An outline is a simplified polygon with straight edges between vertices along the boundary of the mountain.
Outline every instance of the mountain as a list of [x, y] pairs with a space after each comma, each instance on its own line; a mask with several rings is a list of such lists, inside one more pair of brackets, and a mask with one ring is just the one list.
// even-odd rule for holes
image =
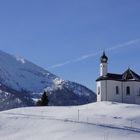
[[92, 102], [96, 100], [96, 94], [84, 86], [70, 81], [66, 81], [57, 76], [42, 68], [18, 56], [14, 56], [6, 53], [2, 51], [0, 51], [0, 100], [0, 110], [8, 109], [17, 107], [26, 106], [30, 106], [35, 104], [35, 101], [39, 99], [44, 89], [48, 92], [49, 96], [49, 101], [50, 99], [49, 105], [78, 105], [87, 103]]
[[87, 105], [68, 107], [31, 107], [15, 109], [0, 112], [0, 140], [86, 140], [140, 140], [140, 105], [125, 104], [108, 102], [97, 102], [95, 103], [87, 104]]

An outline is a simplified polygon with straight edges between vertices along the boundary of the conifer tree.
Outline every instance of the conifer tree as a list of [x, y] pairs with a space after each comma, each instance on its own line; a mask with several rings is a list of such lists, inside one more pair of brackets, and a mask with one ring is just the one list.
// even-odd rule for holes
[[37, 106], [48, 106], [48, 101], [49, 103], [48, 96], [48, 95], [46, 91], [45, 90], [42, 96], [40, 101], [39, 99], [38, 103], [37, 101]]

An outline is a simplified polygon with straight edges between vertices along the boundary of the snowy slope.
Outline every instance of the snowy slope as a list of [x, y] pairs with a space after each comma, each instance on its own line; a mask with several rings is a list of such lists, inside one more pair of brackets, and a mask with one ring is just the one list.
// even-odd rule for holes
[[24, 93], [23, 95], [23, 93], [18, 91], [18, 92], [6, 86], [1, 84], [0, 87], [0, 110], [5, 110], [18, 107], [31, 106], [35, 103], [33, 101], [32, 99], [28, 93]]
[[[4, 96], [0, 94], [0, 99], [4, 102], [0, 102], [0, 106], [1, 106], [0, 110], [2, 110], [2, 106], [4, 106], [4, 108], [12, 108], [16, 106], [19, 107], [25, 105], [23, 106], [33, 105], [32, 101], [29, 103], [22, 98], [24, 95], [24, 98], [40, 98], [41, 94], [45, 88], [50, 94], [49, 96], [50, 100], [50, 105], [76, 105], [83, 104], [95, 101], [96, 100], [96, 96], [92, 91], [85, 87], [79, 84], [73, 82], [67, 81], [64, 80], [57, 76], [38, 66], [20, 57], [14, 56], [6, 53], [2, 51], [0, 51], [0, 84], [5, 87], [8, 87], [4, 89], [4, 91], [0, 85], [0, 90], [2, 90], [4, 95], [5, 92], [5, 96]], [[14, 105], [10, 106], [8, 100], [11, 100], [10, 96], [14, 102], [15, 100]], [[18, 100], [21, 100], [21, 102], [16, 102], [18, 93], [19, 94], [23, 94], [23, 96], [22, 97], [18, 97]], [[11, 95], [7, 97], [6, 94], [8, 91]]]
[[104, 102], [99, 103], [94, 103], [81, 106], [71, 107], [37, 107], [23, 108], [15, 109], [7, 111], [0, 112], [0, 139], [3, 140], [18, 140], [16, 139], [25, 140], [82, 140], [127, 140], [140, 140], [140, 106], [138, 105], [122, 104], [118, 103]]
[[43, 69], [24, 59], [23, 58], [10, 55], [1, 51], [0, 52], [0, 78], [2, 83], [17, 90], [25, 90], [33, 92], [39, 92], [44, 88], [47, 86], [52, 86], [50, 85], [55, 84], [54, 81], [58, 77]]

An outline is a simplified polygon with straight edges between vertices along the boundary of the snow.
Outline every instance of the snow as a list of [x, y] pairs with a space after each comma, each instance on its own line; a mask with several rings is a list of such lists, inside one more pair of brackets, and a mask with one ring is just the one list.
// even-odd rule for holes
[[[53, 84], [53, 82], [52, 80], [57, 76], [55, 76], [52, 74], [49, 75], [51, 76], [47, 76], [48, 71], [44, 70], [44, 69], [39, 67], [32, 63], [20, 57], [16, 57], [8, 54], [4, 52], [0, 51], [0, 75], [1, 83], [16, 90], [24, 90], [34, 92], [41, 92], [45, 86], [48, 86]], [[46, 73], [46, 76], [43, 75]]]
[[0, 139], [3, 140], [18, 140], [16, 139], [25, 140], [82, 140], [126, 140], [124, 139], [131, 140], [140, 140], [140, 106], [138, 105], [123, 104], [119, 103], [105, 102], [97, 102], [99, 103], [94, 103], [81, 106], [61, 107], [35, 107], [21, 108], [0, 112]]
[[16, 56], [16, 60], [22, 63], [22, 64], [26, 63], [25, 59], [20, 56]]
[[44, 89], [46, 91], [51, 91], [59, 89], [62, 89], [63, 87], [63, 83], [66, 82], [62, 79], [57, 77], [57, 79], [56, 77], [53, 81], [53, 84], [50, 86]]
[[56, 78], [53, 80], [55, 87], [56, 90], [57, 88], [62, 89], [63, 87], [63, 82], [65, 82], [65, 81], [59, 78]]

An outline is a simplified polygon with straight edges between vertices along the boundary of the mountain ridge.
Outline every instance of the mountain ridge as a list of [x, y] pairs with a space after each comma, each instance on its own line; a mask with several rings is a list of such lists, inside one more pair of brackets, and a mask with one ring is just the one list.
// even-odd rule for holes
[[[50, 105], [78, 105], [87, 103], [92, 102], [96, 100], [96, 96], [95, 93], [86, 87], [80, 84], [73, 82], [64, 80], [48, 71], [27, 60], [21, 57], [12, 55], [4, 52], [0, 51], [0, 82], [2, 86], [0, 88], [3, 92], [3, 93], [8, 91], [8, 93], [16, 98], [18, 94], [22, 94], [22, 95], [27, 101], [31, 101], [27, 104], [28, 107], [28, 104], [33, 105], [35, 104], [32, 102], [40, 98], [43, 91], [44, 90], [45, 90], [49, 93]], [[7, 101], [7, 108], [14, 108], [9, 106], [8, 105], [8, 100], [9, 99], [5, 98], [5, 101]], [[21, 99], [22, 104], [24, 104], [23, 106], [26, 106], [26, 103], [23, 103], [22, 99], [24, 98], [18, 97], [18, 99], [22, 98]], [[21, 107], [20, 103], [17, 107]], [[5, 90], [3, 91], [2, 87], [4, 87]], [[2, 95], [1, 99], [4, 100], [2, 97], [3, 97]], [[0, 106], [2, 106], [1, 102]]]

